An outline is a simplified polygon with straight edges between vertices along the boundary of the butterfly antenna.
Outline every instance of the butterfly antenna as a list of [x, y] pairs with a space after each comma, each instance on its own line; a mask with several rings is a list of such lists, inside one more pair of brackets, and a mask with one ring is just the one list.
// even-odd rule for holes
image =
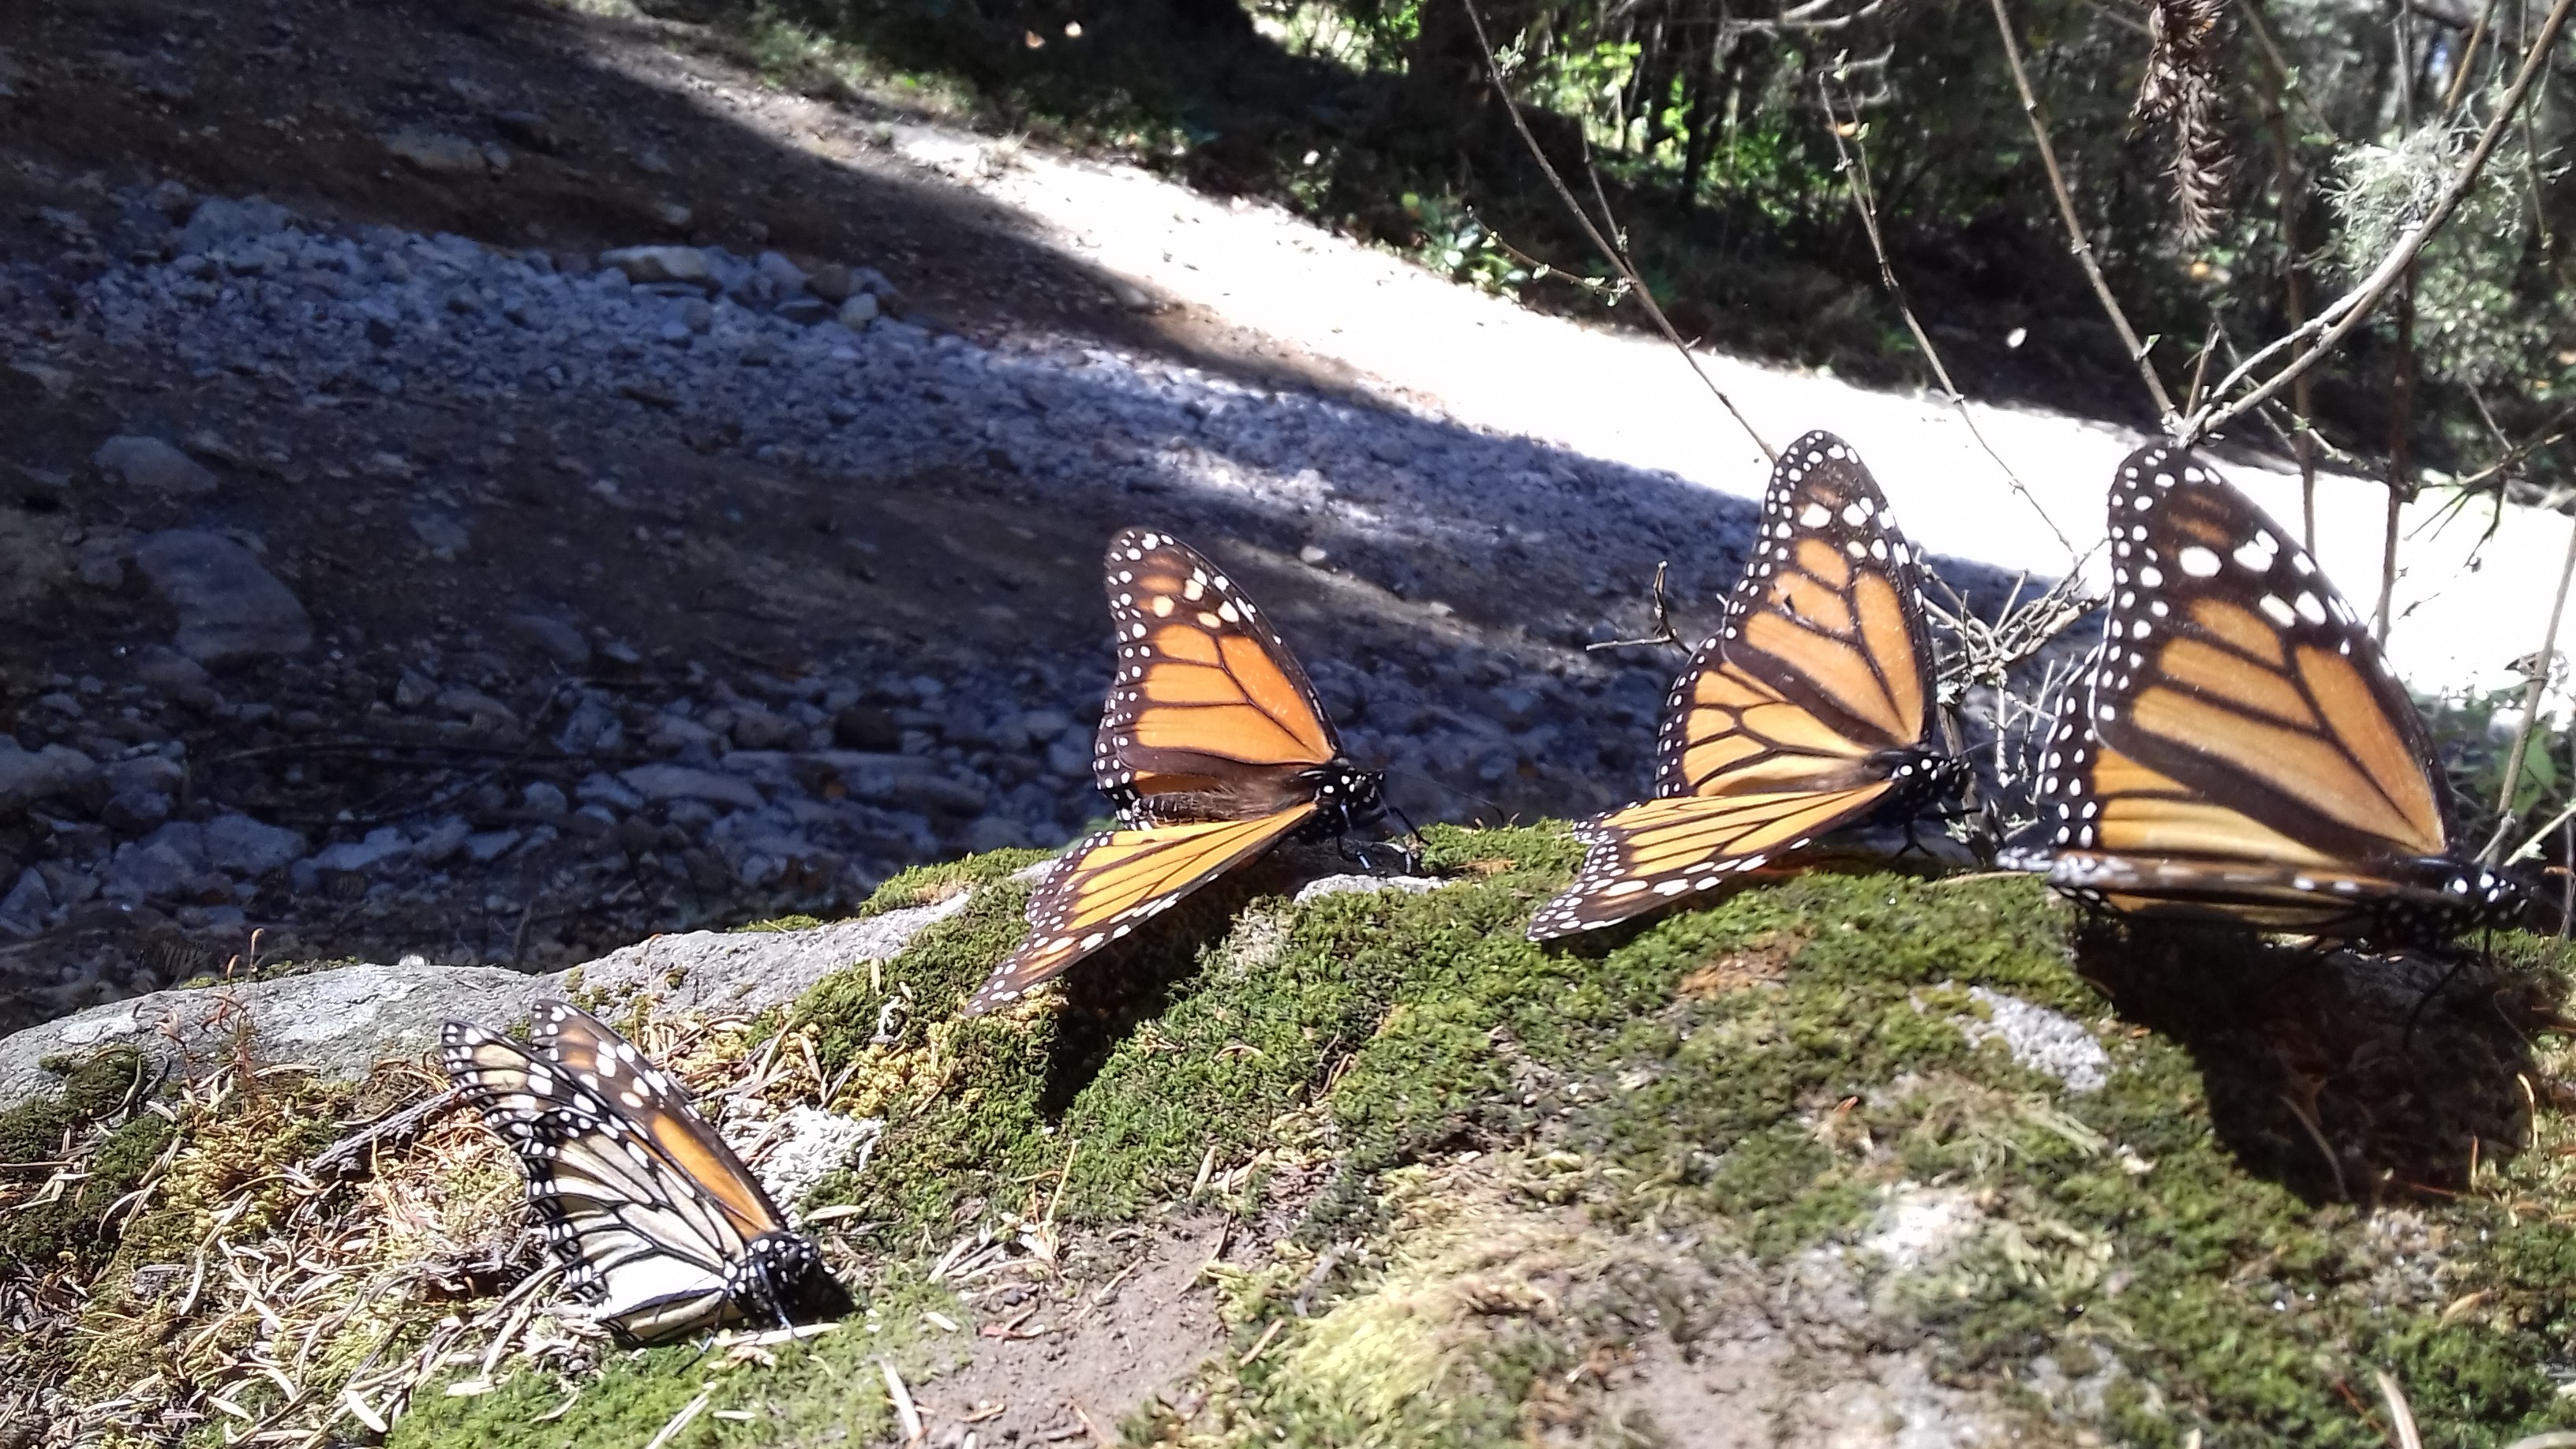
[[[1486, 807], [1501, 815], [1506, 814], [1504, 807], [1498, 802], [1459, 788], [1445, 781], [1415, 772], [1389, 767], [1382, 772], [1387, 775], [1418, 780]], [[1403, 818], [1393, 805], [1389, 804], [1389, 811]], [[1412, 829], [1411, 821], [1406, 820], [1408, 830]]]

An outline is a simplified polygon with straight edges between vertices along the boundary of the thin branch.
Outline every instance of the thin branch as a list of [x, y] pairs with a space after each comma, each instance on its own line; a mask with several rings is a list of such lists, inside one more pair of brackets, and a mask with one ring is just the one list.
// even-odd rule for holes
[[2467, 90], [2468, 81], [2495, 12], [2497, 0], [2484, 0], [2483, 6], [2457, 61], [2453, 78], [2442, 102], [2442, 115], [2446, 122], [2455, 113]]
[[[2452, 216], [2527, 98], [2576, 5], [2576, 0], [2557, 0], [2525, 55], [2516, 78], [2472, 150], [2430, 211], [2403, 230], [2396, 244], [2370, 276], [2298, 328], [2262, 348], [2221, 381], [2208, 405], [2182, 421], [2176, 440], [2188, 445], [2244, 415], [2310, 370], [2364, 322], [2416, 260], [2425, 245]], [[2316, 345], [2231, 403], [2218, 401], [2250, 378], [2256, 369], [2279, 353], [2311, 341]]]
[[1976, 442], [2003, 473], [2012, 488], [2044, 522], [2072, 560], [2078, 552], [2039, 501], [1984, 435], [1939, 353], [1911, 307], [1893, 270], [1877, 220], [1875, 196], [1859, 121], [1855, 112], [1849, 148], [1831, 96], [1827, 76], [1818, 74], [1820, 103], [1855, 207], [1872, 248], [1882, 282], [1914, 340], [1928, 362], [1942, 390]]
[[[2569, 542], [2530, 683], [2524, 698], [2522, 715], [2505, 766], [2497, 807], [2507, 822], [2511, 820], [2523, 762], [2552, 671], [2551, 664], [2572, 577], [2576, 577], [2576, 521], [2571, 521]], [[2488, 849], [2489, 864], [2504, 840], [2501, 830]]]
[[2044, 114], [2031, 85], [2005, 0], [1989, 0], [2026, 117], [2033, 134], [2074, 253], [2115, 330], [2146, 385], [2167, 431], [2174, 431], [2180, 416], [2100, 268], [2066, 183], [2049, 135]]
[[1671, 620], [1669, 596], [1666, 585], [1669, 560], [1659, 562], [1651, 584], [1651, 593], [1655, 631], [1645, 636], [1596, 642], [1585, 645], [1588, 652], [1624, 647], [1673, 646], [1688, 649], [1689, 645], [1679, 634]]
[[1776, 462], [1778, 455], [1726, 393], [1714, 381], [1672, 325], [1621, 247], [1614, 246], [1586, 213], [1544, 151], [1509, 90], [1475, 0], [1460, 0], [1478, 41], [1489, 78], [1514, 127], [1560, 199], [1595, 248], [1617, 268], [1664, 337], [1675, 346], [1694, 373], [1769, 462]]

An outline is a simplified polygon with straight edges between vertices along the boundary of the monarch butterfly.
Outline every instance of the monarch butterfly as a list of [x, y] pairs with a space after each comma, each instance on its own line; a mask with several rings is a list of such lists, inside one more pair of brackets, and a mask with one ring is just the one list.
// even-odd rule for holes
[[1778, 459], [1766, 494], [1759, 540], [1717, 633], [1700, 645], [1668, 695], [1658, 746], [1656, 797], [1600, 816], [1575, 830], [1588, 853], [1574, 883], [1535, 914], [1526, 934], [1536, 941], [1607, 926], [1694, 891], [1710, 889], [1863, 815], [1909, 813], [1958, 782], [1966, 765], [1934, 745], [1934, 677], [1918, 561], [1857, 454], [1837, 436], [1819, 431], [1802, 436]]
[[1094, 780], [1117, 805], [1124, 827], [1096, 834], [1072, 847], [1027, 904], [1028, 936], [965, 1004], [962, 1015], [977, 1015], [1012, 1001], [1223, 873], [1289, 838], [1345, 835], [1383, 816], [1382, 775], [1349, 762], [1304, 673], [1259, 609], [1219, 567], [1168, 533], [1130, 527], [1112, 538], [1105, 561], [1105, 587], [1118, 638], [1118, 666], [1095, 741]]
[[2204, 462], [2162, 443], [2136, 451], [2117, 469], [2108, 501], [2114, 599], [2084, 682], [2059, 702], [2038, 797], [2053, 838], [2043, 861], [2051, 884], [2085, 901], [2130, 913], [2203, 917], [2345, 939], [2407, 943], [2508, 913], [2519, 891], [2508, 880], [2453, 857], [2456, 829], [2431, 736], [2359, 616], [2286, 532]]
[[460, 1019], [444, 1023], [441, 1064], [465, 1098], [514, 1149], [527, 1178], [527, 1199], [568, 1272], [570, 1289], [619, 1340], [637, 1344], [662, 1340], [733, 1317], [834, 1317], [852, 1306], [811, 1241], [797, 1234], [746, 1167], [693, 1107], [685, 1088], [599, 1020], [560, 1002], [537, 1007], [533, 1050]]

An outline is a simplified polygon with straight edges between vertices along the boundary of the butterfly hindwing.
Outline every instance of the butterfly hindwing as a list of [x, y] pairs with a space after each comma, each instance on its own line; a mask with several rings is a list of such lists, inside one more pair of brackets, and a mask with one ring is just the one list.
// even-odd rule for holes
[[961, 1011], [976, 1016], [1009, 1003], [1174, 904], [1201, 885], [1259, 853], [1311, 821], [1319, 808], [1310, 803], [1248, 820], [1203, 822], [1101, 832], [1076, 844], [1038, 887], [1027, 908], [1028, 934], [1022, 945], [997, 967]]
[[2359, 936], [2409, 936], [2444, 917], [2461, 918], [2502, 900], [2505, 883], [2453, 858], [2456, 831], [2432, 738], [2362, 619], [2291, 536], [2202, 460], [2159, 443], [2133, 453], [2116, 472], [2108, 506], [2114, 592], [2101, 645], [2055, 723], [2039, 792], [2055, 885], [2124, 910], [2222, 916], [2264, 928]]
[[1932, 743], [1933, 671], [1918, 561], [1857, 453], [1830, 433], [1812, 432], [1781, 454], [1766, 494], [1757, 542], [1717, 633], [1697, 649], [1668, 696], [1658, 741], [1657, 798], [1612, 812], [1577, 828], [1588, 854], [1574, 884], [1534, 916], [1528, 935], [1541, 940], [1607, 925], [1756, 868], [1828, 831], [1933, 788], [1950, 769]]

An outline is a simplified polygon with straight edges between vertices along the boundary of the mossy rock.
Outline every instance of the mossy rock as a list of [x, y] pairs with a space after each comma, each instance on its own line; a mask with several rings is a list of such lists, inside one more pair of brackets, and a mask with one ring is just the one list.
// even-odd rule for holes
[[[1711, 1424], [1758, 1425], [1776, 1442], [1897, 1443], [1891, 1423], [1940, 1441], [2349, 1446], [2388, 1443], [2387, 1374], [2431, 1445], [2488, 1446], [2575, 1423], [2576, 1296], [2567, 951], [2516, 936], [2429, 996], [2446, 962], [2304, 954], [2232, 938], [2092, 929], [2032, 881], [1819, 870], [1566, 946], [1534, 947], [1520, 931], [1578, 853], [1561, 829], [1429, 832], [1440, 889], [1292, 896], [1309, 859], [1245, 871], [999, 1017], [959, 1021], [954, 1009], [1019, 937], [1024, 853], [890, 882], [883, 909], [974, 893], [892, 959], [842, 972], [747, 1028], [675, 1033], [698, 1080], [739, 1080], [793, 1057], [805, 1097], [887, 1125], [866, 1165], [827, 1176], [801, 1203], [863, 1303], [854, 1321], [805, 1341], [484, 1356], [484, 1339], [424, 1373], [390, 1436], [411, 1445], [873, 1443], [901, 1433], [900, 1382], [937, 1443], [953, 1429], [1194, 1445], [1689, 1444]], [[442, 1316], [493, 1315], [506, 1275], [406, 1309], [401, 1347], [435, 1343]], [[173, 1194], [124, 1230], [165, 1255], [205, 1228], [204, 1199]], [[267, 1172], [328, 1137], [278, 1118], [260, 1123]], [[1097, 1363], [1161, 1340], [1153, 1375], [1107, 1383]], [[313, 1123], [355, 1113], [307, 1100]]]

